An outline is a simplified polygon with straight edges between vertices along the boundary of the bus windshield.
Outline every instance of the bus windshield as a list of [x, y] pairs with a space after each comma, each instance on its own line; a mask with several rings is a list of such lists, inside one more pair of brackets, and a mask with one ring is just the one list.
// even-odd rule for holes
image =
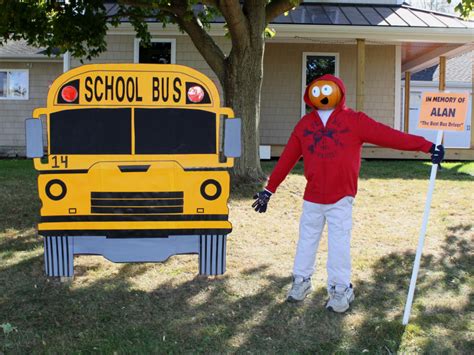
[[131, 135], [131, 108], [105, 109], [92, 108], [90, 109], [82, 109], [59, 111], [50, 115], [49, 130], [50, 128], [50, 154], [131, 154], [132, 150]]
[[[100, 108], [66, 110], [50, 114], [50, 154], [84, 154], [88, 155], [99, 154], [132, 154], [132, 108], [116, 108], [112, 109]], [[216, 145], [216, 114], [208, 111], [187, 109], [161, 108], [137, 108], [134, 112], [135, 144], [135, 154], [215, 154], [217, 150]]]
[[155, 109], [137, 108], [135, 111], [135, 154], [216, 154], [216, 114], [211, 112], [201, 110], [160, 108]]

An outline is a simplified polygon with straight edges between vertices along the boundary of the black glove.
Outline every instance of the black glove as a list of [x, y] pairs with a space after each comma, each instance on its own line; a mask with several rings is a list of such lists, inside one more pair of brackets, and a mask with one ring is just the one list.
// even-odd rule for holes
[[430, 149], [431, 156], [431, 160], [433, 164], [440, 164], [443, 160], [445, 152], [444, 147], [443, 145], [438, 145], [437, 148], [435, 144], [434, 143]]
[[252, 206], [257, 212], [262, 213], [266, 212], [268, 203], [272, 194], [272, 193], [267, 190], [263, 190], [254, 195], [253, 199], [256, 199]]

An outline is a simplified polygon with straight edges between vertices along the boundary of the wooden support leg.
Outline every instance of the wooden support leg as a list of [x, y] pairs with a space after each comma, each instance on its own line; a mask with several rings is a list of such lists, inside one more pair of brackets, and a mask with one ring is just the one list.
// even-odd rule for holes
[[364, 111], [365, 95], [365, 68], [366, 58], [365, 43], [365, 39], [357, 39], [357, 71], [356, 78], [357, 76], [356, 87], [356, 107], [357, 111]]
[[405, 95], [404, 116], [404, 132], [407, 133], [409, 132], [409, 123], [410, 103], [410, 93], [411, 87], [410, 89], [411, 81], [411, 72], [407, 71], [405, 74]]

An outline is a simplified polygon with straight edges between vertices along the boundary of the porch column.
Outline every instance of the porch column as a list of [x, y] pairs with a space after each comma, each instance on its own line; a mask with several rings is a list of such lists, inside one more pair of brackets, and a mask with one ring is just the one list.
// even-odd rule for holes
[[365, 80], [365, 39], [357, 39], [357, 71], [356, 94], [356, 111], [364, 111], [364, 102]]
[[[440, 92], [444, 92], [446, 87], [446, 57], [444, 56], [440, 56], [439, 59], [439, 90]], [[445, 143], [444, 142], [444, 134], [441, 141], [441, 144]]]
[[404, 132], [408, 134], [409, 128], [409, 118], [410, 98], [410, 89], [411, 73], [412, 72], [409, 71], [405, 72], [405, 80], [404, 111]]
[[440, 56], [439, 59], [439, 90], [440, 92], [445, 91], [446, 79], [446, 57], [444, 56]]

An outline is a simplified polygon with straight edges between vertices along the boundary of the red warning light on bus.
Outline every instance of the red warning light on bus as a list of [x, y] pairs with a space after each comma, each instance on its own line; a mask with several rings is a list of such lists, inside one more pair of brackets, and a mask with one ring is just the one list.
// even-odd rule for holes
[[76, 100], [78, 96], [78, 92], [76, 88], [74, 86], [68, 85], [63, 88], [61, 92], [61, 96], [63, 100], [70, 103], [75, 101]]
[[202, 101], [204, 97], [204, 91], [201, 87], [196, 85], [197, 86], [194, 86], [190, 87], [187, 94], [190, 101], [194, 103], [198, 103]]

